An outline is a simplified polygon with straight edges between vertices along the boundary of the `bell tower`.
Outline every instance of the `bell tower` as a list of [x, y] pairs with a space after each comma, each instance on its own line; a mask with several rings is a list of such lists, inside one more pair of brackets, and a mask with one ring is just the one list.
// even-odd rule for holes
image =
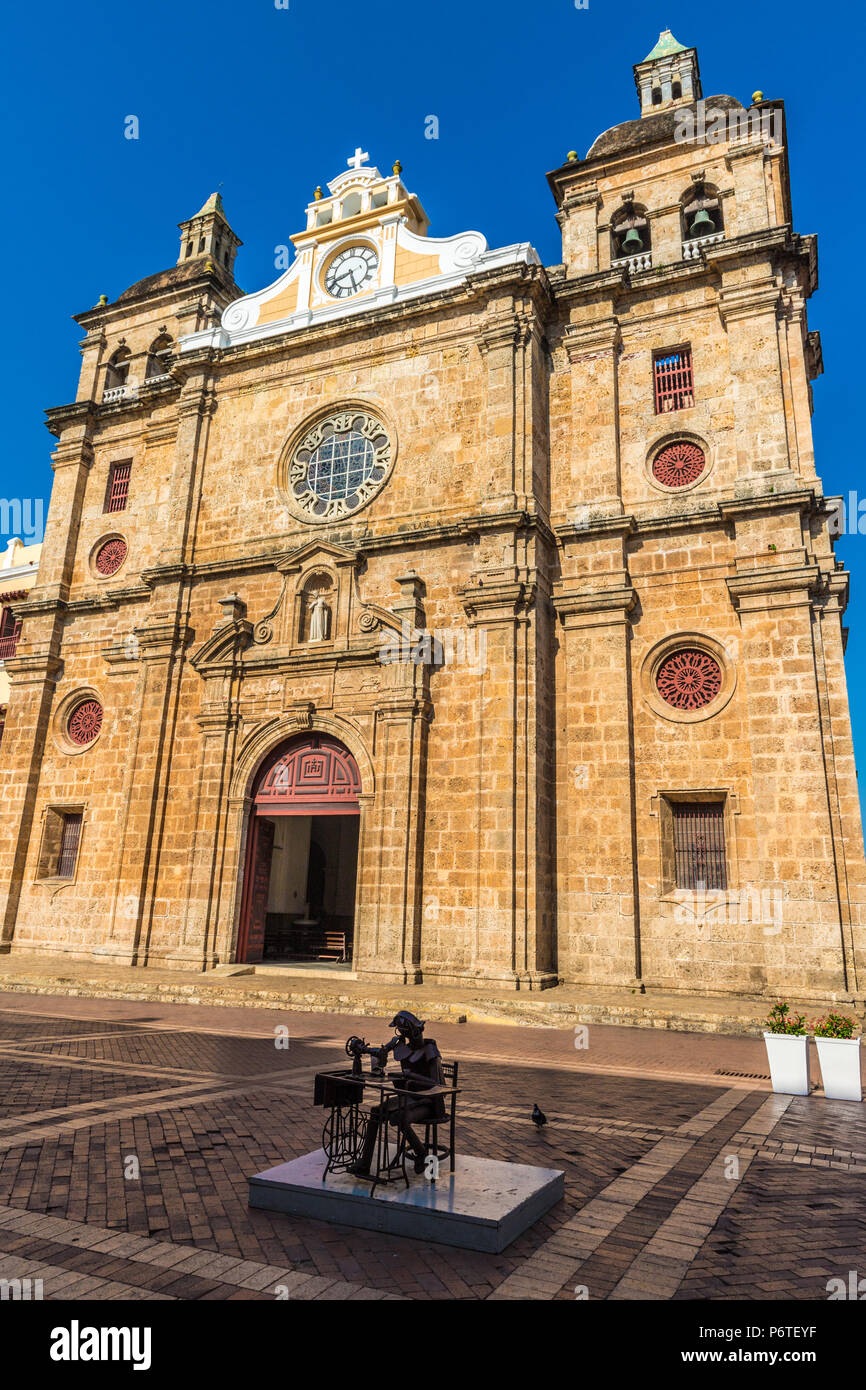
[[196, 215], [178, 225], [181, 232], [181, 243], [177, 264], [181, 265], [189, 260], [200, 258], [209, 260], [222, 268], [231, 275], [237, 250], [242, 244], [229, 225], [224, 212], [221, 195], [215, 191]]
[[633, 69], [641, 107], [641, 116], [652, 115], [682, 103], [696, 101], [702, 93], [696, 48], [686, 48], [677, 41], [669, 29], [661, 32], [655, 46], [643, 61], [635, 65]]

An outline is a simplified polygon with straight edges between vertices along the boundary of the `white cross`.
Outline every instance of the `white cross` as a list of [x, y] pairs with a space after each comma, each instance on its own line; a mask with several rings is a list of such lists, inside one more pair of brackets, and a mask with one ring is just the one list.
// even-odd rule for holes
[[369, 153], [362, 151], [361, 147], [356, 147], [353, 157], [350, 157], [347, 162], [348, 166], [354, 169], [359, 169], [369, 158]]

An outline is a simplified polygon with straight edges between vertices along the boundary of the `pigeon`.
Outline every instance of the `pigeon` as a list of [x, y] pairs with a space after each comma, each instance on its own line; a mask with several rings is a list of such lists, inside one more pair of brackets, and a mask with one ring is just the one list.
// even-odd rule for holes
[[537, 1103], [534, 1103], [531, 1115], [532, 1122], [534, 1123], [539, 1131], [547, 1122], [547, 1116], [542, 1112]]

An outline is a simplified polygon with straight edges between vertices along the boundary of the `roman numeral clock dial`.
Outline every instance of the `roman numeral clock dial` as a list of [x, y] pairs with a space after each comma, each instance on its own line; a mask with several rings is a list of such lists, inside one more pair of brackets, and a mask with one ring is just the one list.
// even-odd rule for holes
[[345, 298], [355, 294], [372, 282], [378, 265], [378, 255], [371, 246], [347, 246], [334, 257], [327, 269], [324, 282], [327, 292], [334, 298]]

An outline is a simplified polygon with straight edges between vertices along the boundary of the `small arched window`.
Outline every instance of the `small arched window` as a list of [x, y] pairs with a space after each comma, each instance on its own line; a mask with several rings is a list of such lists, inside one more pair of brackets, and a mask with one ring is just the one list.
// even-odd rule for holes
[[722, 205], [716, 186], [700, 182], [693, 184], [681, 200], [681, 216], [682, 238], [684, 243], [693, 242], [706, 237], [722, 235], [724, 228]]
[[131, 352], [126, 346], [120, 346], [114, 353], [109, 361], [106, 377], [106, 388], [110, 389], [125, 386], [128, 378], [131, 362]]
[[348, 195], [343, 201], [341, 207], [341, 218], [346, 218], [354, 216], [360, 213], [361, 209], [361, 194], [356, 192]]
[[164, 376], [168, 373], [168, 368], [173, 342], [172, 338], [166, 334], [161, 334], [153, 343], [148, 352], [145, 376], [146, 380], [150, 380]]
[[629, 268], [648, 269], [651, 264], [651, 230], [645, 207], [629, 201], [623, 204], [612, 217], [610, 226], [611, 238], [611, 261], [617, 262], [627, 259], [635, 263]]

